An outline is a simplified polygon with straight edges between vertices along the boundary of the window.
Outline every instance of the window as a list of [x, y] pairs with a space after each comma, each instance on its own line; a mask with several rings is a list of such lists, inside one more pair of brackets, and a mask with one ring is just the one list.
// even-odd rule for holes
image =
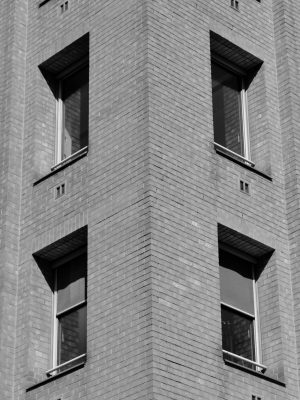
[[[257, 170], [270, 174], [269, 150], [267, 130], [267, 109], [266, 100], [267, 96], [265, 82], [263, 61], [243, 48], [216, 33], [211, 31], [210, 36], [211, 62], [212, 94], [213, 127], [214, 133], [214, 147], [217, 153], [236, 162], [253, 168], [255, 166]], [[231, 39], [256, 51], [250, 42], [241, 40], [232, 34]]]
[[[86, 361], [87, 345], [87, 268], [88, 227], [84, 226], [66, 235], [61, 237], [33, 253], [37, 268], [34, 280], [39, 279], [38, 284], [39, 290], [33, 290], [31, 294], [34, 315], [33, 322], [33, 330], [29, 333], [35, 336], [35, 320], [40, 339], [35, 359], [31, 372], [36, 377], [37, 381], [44, 379], [44, 374], [51, 376], [76, 368], [83, 367]], [[31, 343], [36, 343], [36, 337]], [[44, 311], [41, 313], [41, 306]]]
[[54, 317], [53, 328], [53, 369], [48, 371], [48, 375], [55, 371], [60, 372], [76, 365], [80, 362], [84, 360], [86, 353], [86, 317], [87, 295], [86, 274], [87, 276], [87, 261], [86, 252], [73, 258], [58, 262], [54, 266], [54, 279], [53, 312]]
[[282, 336], [282, 323], [280, 318], [279, 299], [276, 273], [278, 260], [278, 253], [271, 246], [275, 237], [267, 231], [254, 228], [243, 221], [239, 227], [243, 231], [238, 231], [218, 222], [219, 263], [220, 293], [220, 331], [222, 339], [222, 352], [225, 363], [229, 366], [249, 370], [253, 373], [258, 373], [276, 380], [284, 381], [284, 358], [281, 342]]
[[[50, 166], [52, 171], [71, 162], [87, 154], [89, 138], [89, 34], [87, 33], [56, 53], [39, 65], [40, 71], [44, 79], [40, 98], [41, 115], [43, 115], [42, 122], [38, 129], [42, 152], [39, 158], [39, 165], [45, 166], [47, 174]], [[51, 131], [51, 135], [47, 134]]]
[[212, 64], [212, 91], [213, 111], [214, 133], [214, 141], [219, 145], [243, 157], [250, 161], [249, 129], [246, 84], [246, 74], [238, 67], [232, 65], [218, 57], [213, 57]]
[[252, 369], [257, 369], [257, 367], [264, 367], [260, 364], [261, 358], [259, 332], [258, 305], [257, 297], [255, 264], [245, 255], [245, 257], [235, 255], [220, 248], [219, 254], [220, 276], [221, 300], [222, 341], [222, 346], [225, 359], [233, 361]]
[[88, 126], [89, 104], [89, 71], [88, 64], [69, 73], [64, 72], [58, 81], [58, 94], [57, 117], [57, 151], [56, 162], [59, 163], [86, 148], [88, 144]]

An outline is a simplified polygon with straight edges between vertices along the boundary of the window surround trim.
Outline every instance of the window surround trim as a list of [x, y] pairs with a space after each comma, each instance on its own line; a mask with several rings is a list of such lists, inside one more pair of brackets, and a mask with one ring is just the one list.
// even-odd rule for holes
[[241, 82], [241, 88], [240, 92], [241, 100], [241, 110], [242, 126], [243, 144], [243, 148], [244, 156], [241, 155], [215, 142], [213, 143], [217, 146], [222, 150], [229, 152], [231, 154], [236, 156], [245, 163], [253, 167], [256, 165], [251, 161], [250, 144], [249, 123], [247, 92], [245, 81], [247, 77], [247, 72], [235, 64], [212, 52], [211, 59], [211, 64], [216, 64], [229, 71], [235, 74], [240, 78]]

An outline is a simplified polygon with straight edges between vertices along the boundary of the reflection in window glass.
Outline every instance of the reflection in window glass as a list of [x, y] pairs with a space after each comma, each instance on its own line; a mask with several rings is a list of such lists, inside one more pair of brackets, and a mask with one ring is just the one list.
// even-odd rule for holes
[[80, 302], [85, 300], [86, 296], [85, 277], [86, 255], [84, 254], [64, 264], [63, 268], [59, 268], [57, 272], [57, 312], [60, 312], [74, 306]]
[[240, 258], [225, 252], [220, 251], [220, 269], [221, 291], [221, 301], [234, 307], [254, 315], [254, 304], [253, 281], [253, 271], [252, 264]]
[[88, 116], [89, 112], [88, 89], [88, 84], [89, 76], [88, 67], [86, 67], [62, 80], [62, 91], [63, 113], [63, 124], [62, 151], [61, 158], [63, 159], [73, 154], [82, 148], [88, 145]]
[[215, 142], [244, 157], [243, 128], [241, 100], [242, 79], [230, 71], [214, 63], [212, 65], [212, 90], [213, 110], [214, 132], [214, 138]]
[[233, 353], [251, 360], [255, 360], [254, 328], [254, 319], [237, 312], [235, 310], [222, 306], [221, 310], [222, 316], [222, 345], [223, 349]]
[[59, 318], [59, 329], [58, 364], [64, 363], [86, 352], [86, 306], [71, 312]]

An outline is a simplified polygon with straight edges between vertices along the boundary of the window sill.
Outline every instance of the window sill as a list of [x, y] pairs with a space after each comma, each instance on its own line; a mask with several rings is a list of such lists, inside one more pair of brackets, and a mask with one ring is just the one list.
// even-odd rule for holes
[[38, 7], [40, 8], [50, 1], [51, 0], [45, 0], [41, 1]]
[[[253, 370], [260, 370], [260, 372], [265, 373], [265, 372], [267, 369], [267, 367], [266, 366], [262, 364], [249, 359], [231, 352], [223, 349], [222, 351], [223, 353], [224, 360], [233, 361], [228, 358], [234, 358], [232, 359], [251, 365], [253, 365], [251, 366], [256, 369]], [[228, 307], [224, 302], [220, 303], [224, 306]], [[243, 366], [245, 366], [244, 364], [242, 364], [236, 363]], [[252, 369], [251, 367], [248, 367], [246, 366], [247, 368]], [[239, 310], [239, 312], [243, 312], [241, 311]]]
[[222, 146], [214, 142], [214, 146], [216, 153], [234, 162], [239, 165], [240, 165], [256, 174], [261, 176], [270, 181], [272, 181], [272, 177], [259, 170], [254, 167], [254, 163], [245, 159], [237, 154], [228, 150]]
[[79, 158], [83, 155], [87, 153], [88, 149], [87, 145], [76, 152], [67, 157], [51, 167], [51, 171], [55, 171], [61, 168], [65, 165], [67, 165], [71, 162], [78, 159]]
[[84, 157], [88, 154], [88, 147], [85, 147], [78, 152], [74, 154], [70, 157], [69, 158], [64, 160], [58, 164], [51, 168], [51, 172], [50, 172], [39, 179], [33, 183], [33, 187], [37, 185], [43, 181], [54, 175], [58, 172], [62, 170], [76, 162], [80, 159]]
[[51, 382], [64, 376], [74, 372], [84, 367], [86, 362], [86, 360], [84, 360], [76, 365], [71, 367], [70, 368], [51, 376], [50, 376], [43, 380], [31, 386], [26, 389], [26, 392], [29, 392], [35, 389], [45, 385]]
[[[53, 376], [65, 370], [69, 370], [70, 369], [74, 366], [76, 366], [82, 362], [85, 362], [86, 358], [86, 353], [84, 353], [68, 361], [58, 365], [55, 367], [46, 372], [46, 374], [48, 377]], [[86, 301], [82, 302], [78, 304], [86, 304]], [[74, 306], [77, 308], [78, 308], [78, 306]]]
[[285, 382], [282, 381], [271, 377], [261, 372], [256, 371], [252, 369], [241, 365], [235, 362], [228, 360], [227, 361], [224, 357], [224, 361], [225, 365], [227, 365], [240, 370], [268, 381], [284, 387], [286, 386]]

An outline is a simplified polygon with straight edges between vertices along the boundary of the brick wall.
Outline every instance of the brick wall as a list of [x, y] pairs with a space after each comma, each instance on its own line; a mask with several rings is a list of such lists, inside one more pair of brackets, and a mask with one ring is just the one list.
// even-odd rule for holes
[[[296, 379], [296, 358], [291, 354], [295, 349], [293, 330], [293, 318], [287, 318], [286, 310], [292, 307], [292, 293], [289, 284], [288, 254], [284, 208], [281, 148], [276, 145], [281, 140], [276, 99], [276, 78], [271, 3], [265, 2], [262, 8], [257, 2], [240, 3], [240, 14], [222, 2], [163, 2], [149, 4], [150, 145], [151, 149], [150, 172], [154, 205], [152, 212], [153, 291], [154, 371], [154, 391], [156, 398], [164, 398], [243, 399], [255, 394], [264, 398], [298, 398], [297, 387], [289, 383], [286, 389], [248, 374], [244, 374], [224, 365], [221, 355], [221, 328], [217, 247], [217, 222], [221, 223], [240, 233], [275, 248], [276, 256], [265, 270], [261, 283], [271, 289], [260, 299], [268, 301], [269, 317], [263, 323], [263, 342], [262, 355], [269, 367], [267, 374], [291, 381]], [[266, 132], [261, 143], [266, 155], [272, 149], [265, 171], [270, 171], [273, 181], [252, 172], [214, 153], [212, 144], [213, 136], [210, 71], [210, 30], [264, 61], [265, 77], [263, 93], [268, 109], [263, 115]], [[243, 195], [239, 189], [240, 177], [250, 181], [251, 196]], [[272, 332], [273, 357], [268, 339]]]
[[[290, 250], [291, 276], [293, 285], [294, 301], [294, 317], [296, 332], [297, 346], [298, 352], [300, 343], [299, 306], [299, 257], [300, 253], [299, 240], [299, 203], [298, 199], [299, 195], [299, 140], [300, 114], [299, 91], [300, 87], [299, 80], [299, 72], [300, 50], [298, 45], [300, 32], [299, 3], [295, 1], [289, 2], [283, 1], [274, 3], [274, 14], [276, 45], [276, 58], [277, 62], [279, 99], [282, 137], [282, 148], [284, 163], [284, 170], [287, 207], [287, 218], [289, 230]], [[299, 375], [299, 353], [297, 358], [298, 364], [297, 371]]]
[[[15, 396], [28, 399], [103, 398], [151, 398], [151, 309], [149, 260], [150, 256], [149, 200], [147, 168], [148, 160], [147, 144], [146, 13], [144, 1], [70, 1], [68, 11], [61, 15], [59, 2], [51, 1], [38, 9], [35, 3], [30, 5], [29, 16], [31, 23], [29, 27], [26, 112], [24, 146], [24, 188], [22, 202], [23, 220], [21, 236], [20, 293], [18, 307], [17, 353], [18, 363], [15, 376]], [[85, 225], [88, 225], [88, 249], [87, 362], [84, 368], [35, 388], [25, 394], [25, 390], [47, 378], [45, 373], [51, 366], [51, 313], [52, 291], [32, 256], [32, 254]], [[89, 34], [89, 74], [90, 78], [89, 147], [88, 155], [33, 186], [34, 182], [43, 177], [54, 163], [55, 143], [55, 96], [38, 66], [88, 32]], [[66, 194], [55, 200], [56, 186], [65, 182]]]
[[26, 46], [27, 2], [22, 0], [3, 2], [0, 7], [0, 50], [1, 54], [0, 69], [0, 128], [2, 143], [0, 153], [0, 265], [0, 348], [1, 355], [0, 366], [0, 391], [3, 399], [12, 399], [15, 341], [16, 298], [17, 290], [17, 274], [19, 238], [20, 203], [22, 170], [21, 170], [24, 109], [25, 68]]

